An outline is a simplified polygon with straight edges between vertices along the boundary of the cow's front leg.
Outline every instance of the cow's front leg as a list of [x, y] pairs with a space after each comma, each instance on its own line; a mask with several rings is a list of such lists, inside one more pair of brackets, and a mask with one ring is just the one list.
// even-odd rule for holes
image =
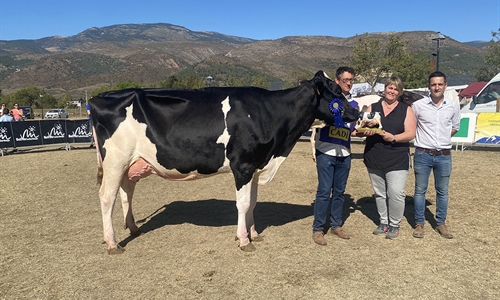
[[256, 207], [258, 190], [258, 177], [254, 177], [252, 181], [250, 197], [250, 204], [248, 212], [246, 218], [247, 228], [251, 229], [250, 230], [250, 235], [251, 241], [255, 241], [258, 242], [263, 241], [263, 237], [256, 231], [255, 227], [254, 216], [253, 211], [254, 213], [254, 208]]
[[255, 251], [255, 247], [250, 242], [249, 236], [248, 234], [251, 226], [249, 226], [247, 218], [251, 205], [251, 198], [252, 180], [245, 185], [236, 191], [236, 204], [238, 212], [238, 218], [237, 233], [236, 235], [239, 241], [239, 246], [242, 251], [248, 252]]

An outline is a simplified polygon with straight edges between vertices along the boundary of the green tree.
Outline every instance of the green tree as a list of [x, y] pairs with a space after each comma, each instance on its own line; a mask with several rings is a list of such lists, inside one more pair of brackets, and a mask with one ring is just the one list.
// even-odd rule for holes
[[166, 80], [161, 81], [159, 85], [160, 88], [175, 88], [179, 86], [179, 80], [175, 75], [171, 75], [173, 76], [169, 76]]
[[[284, 89], [291, 88], [298, 86], [300, 80], [310, 80], [313, 76], [314, 75], [312, 72], [303, 70], [293, 69], [287, 73], [287, 75], [284, 81], [285, 81]], [[333, 76], [329, 76], [333, 79], [335, 75], [334, 73]]]
[[408, 41], [402, 41], [400, 35], [391, 35], [388, 42], [385, 47], [385, 51], [384, 60], [386, 65], [385, 69], [394, 76], [398, 76], [403, 81], [405, 88], [419, 88], [427, 85], [428, 75], [432, 72], [430, 63], [424, 54], [410, 53], [405, 49], [408, 44]]
[[237, 78], [237, 77], [231, 75], [227, 78], [226, 82], [226, 86], [235, 87], [244, 86], [244, 84], [240, 77]]
[[373, 87], [384, 78], [391, 76], [397, 76], [401, 78], [406, 88], [418, 88], [426, 85], [428, 75], [431, 71], [431, 66], [425, 55], [417, 53], [411, 53], [406, 49], [408, 42], [401, 39], [401, 35], [392, 34], [384, 44], [380, 39], [375, 38], [371, 38], [367, 35], [359, 36], [356, 42], [351, 59], [353, 62], [357, 74]]
[[200, 88], [208, 86], [207, 85], [206, 81], [202, 78], [198, 76], [194, 75], [189, 75], [191, 76], [187, 76], [183, 81], [183, 85], [182, 88], [191, 89], [195, 89]]
[[489, 43], [486, 55], [485, 56], [485, 62], [488, 66], [490, 71], [490, 75], [489, 78], [493, 77], [495, 75], [500, 72], [500, 28], [497, 32], [492, 32], [492, 38]]
[[258, 75], [260, 76], [252, 76], [252, 81], [251, 86], [253, 86], [268, 89], [270, 88], [269, 83], [266, 77], [262, 75]]
[[111, 86], [103, 85], [95, 89], [90, 92], [90, 97], [93, 97], [105, 92], [113, 90], [113, 88]]
[[[386, 68], [382, 46], [380, 40], [375, 38], [369, 38], [368, 34], [360, 36], [356, 35], [357, 39], [353, 51], [353, 55], [351, 59], [353, 62], [357, 75], [361, 77], [373, 87], [375, 87], [376, 83], [379, 82], [385, 72], [387, 71]], [[373, 94], [373, 88], [372, 89]]]
[[67, 93], [57, 101], [57, 107], [60, 108], [64, 108], [69, 106], [69, 105], [73, 100], [71, 94]]
[[130, 81], [124, 81], [126, 82], [121, 82], [117, 83], [113, 90], [121, 90], [131, 88], [141, 88], [141, 85], [137, 83]]

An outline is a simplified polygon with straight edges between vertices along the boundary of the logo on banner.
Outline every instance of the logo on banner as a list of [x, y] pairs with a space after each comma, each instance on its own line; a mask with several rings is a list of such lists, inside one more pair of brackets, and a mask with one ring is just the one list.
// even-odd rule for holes
[[85, 138], [90, 137], [93, 135], [89, 132], [88, 127], [88, 123], [84, 123], [77, 127], [70, 135], [69, 133], [69, 138]]
[[49, 134], [45, 136], [42, 138], [47, 139], [64, 138], [65, 134], [63, 131], [62, 125], [60, 124], [54, 124], [54, 125], [48, 133]]
[[23, 133], [21, 134], [19, 138], [16, 138], [16, 141], [33, 141], [38, 140], [39, 135], [35, 135], [36, 129], [34, 126], [29, 126], [29, 127], [25, 129]]
[[11, 138], [11, 137], [7, 135], [8, 131], [9, 130], [5, 127], [0, 127], [0, 142], [10, 142]]

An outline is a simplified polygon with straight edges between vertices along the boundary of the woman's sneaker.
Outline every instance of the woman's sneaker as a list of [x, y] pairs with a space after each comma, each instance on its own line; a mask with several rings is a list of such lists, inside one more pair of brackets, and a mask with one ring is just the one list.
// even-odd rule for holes
[[386, 239], [394, 239], [398, 237], [399, 233], [399, 229], [398, 227], [394, 227], [390, 226], [386, 234]]
[[374, 235], [379, 235], [383, 234], [387, 232], [389, 228], [387, 224], [380, 224], [373, 232]]

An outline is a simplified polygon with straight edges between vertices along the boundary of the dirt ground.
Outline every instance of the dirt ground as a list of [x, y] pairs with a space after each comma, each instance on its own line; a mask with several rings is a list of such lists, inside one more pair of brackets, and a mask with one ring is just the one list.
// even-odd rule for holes
[[[456, 238], [449, 240], [440, 237], [432, 228], [433, 222], [426, 223], [425, 239], [416, 239], [411, 236], [413, 221], [413, 170], [409, 174], [406, 187], [407, 204], [399, 238], [392, 240], [371, 234], [377, 223], [377, 214], [367, 173], [362, 161], [363, 143], [353, 143], [353, 164], [346, 192], [344, 229], [353, 237], [346, 241], [327, 234], [328, 246], [317, 246], [312, 240], [313, 203], [317, 181], [308, 141], [300, 140], [271, 183], [259, 188], [259, 198], [255, 213], [257, 228], [264, 236], [264, 241], [256, 244], [256, 252], [245, 253], [238, 249], [235, 238], [237, 218], [233, 178], [228, 174], [190, 182], [169, 182], [153, 176], [142, 180], [137, 186], [134, 201], [135, 218], [145, 234], [132, 240], [123, 228], [121, 206], [118, 200], [113, 216], [117, 237], [126, 250], [123, 255], [108, 255], [102, 242], [102, 225], [96, 180], [96, 150], [82, 147], [69, 151], [48, 148], [24, 150], [0, 158], [2, 191], [0, 195], [1, 212], [0, 225], [0, 299], [309, 299], [498, 299], [500, 295], [500, 231], [497, 227], [500, 217], [500, 151], [469, 149], [453, 152], [454, 167], [452, 176], [448, 224]], [[432, 220], [435, 212], [435, 196], [432, 186], [428, 194], [428, 220]]]

